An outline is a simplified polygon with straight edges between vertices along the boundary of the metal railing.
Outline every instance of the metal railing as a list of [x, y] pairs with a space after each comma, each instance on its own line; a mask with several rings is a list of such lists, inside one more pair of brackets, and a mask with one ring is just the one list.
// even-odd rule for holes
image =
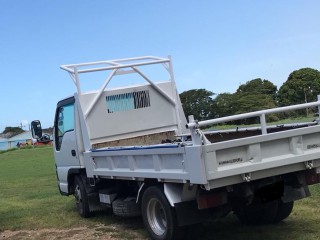
[[236, 120], [246, 119], [254, 117], [260, 117], [261, 134], [267, 134], [267, 130], [266, 115], [268, 114], [279, 113], [296, 110], [309, 108], [312, 107], [318, 107], [318, 113], [320, 113], [320, 95], [318, 95], [318, 101], [314, 102], [307, 103], [288, 106], [270, 109], [263, 110], [252, 112], [235, 115], [214, 119], [201, 121], [194, 120], [194, 118], [189, 116], [189, 122], [186, 127], [189, 128], [191, 132], [192, 137], [197, 140], [192, 142], [199, 144], [199, 141], [203, 141], [204, 135], [198, 130], [199, 128], [216, 124], [228, 122]]

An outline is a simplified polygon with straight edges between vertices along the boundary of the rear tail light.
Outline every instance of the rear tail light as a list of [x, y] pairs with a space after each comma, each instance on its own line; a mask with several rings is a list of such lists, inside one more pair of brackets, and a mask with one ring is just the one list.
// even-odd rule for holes
[[320, 169], [319, 167], [308, 171], [307, 170], [305, 177], [306, 175], [306, 181], [307, 185], [311, 185], [315, 184], [320, 183]]
[[203, 192], [199, 194], [198, 199], [198, 208], [200, 209], [204, 209], [214, 207], [216, 207], [224, 204], [227, 203], [227, 196], [226, 192]]

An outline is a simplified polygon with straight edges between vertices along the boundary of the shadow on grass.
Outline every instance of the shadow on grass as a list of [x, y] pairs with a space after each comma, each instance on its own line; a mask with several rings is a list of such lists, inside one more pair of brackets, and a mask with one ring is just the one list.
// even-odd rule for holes
[[[203, 223], [190, 226], [186, 229], [186, 235], [185, 240], [249, 240], [264, 240], [301, 239], [305, 240], [314, 239], [318, 239], [318, 223], [317, 221], [312, 224], [309, 219], [299, 219], [295, 217], [290, 217], [286, 220], [277, 224], [258, 226], [248, 226], [241, 224], [233, 214], [230, 214], [229, 216], [223, 219], [212, 221], [208, 221]], [[114, 232], [114, 237], [121, 239], [149, 239], [148, 234], [143, 224], [142, 218], [137, 218], [125, 219], [114, 216], [110, 213], [107, 217], [103, 212], [94, 217], [107, 228], [98, 230], [99, 232], [108, 231], [112, 231], [112, 229], [107, 227], [110, 223], [111, 225], [115, 224], [119, 228], [124, 230], [124, 232]]]
[[189, 227], [187, 237], [186, 239], [202, 239], [206, 240], [210, 239], [215, 240], [266, 240], [299, 239], [318, 239], [318, 224], [311, 224], [310, 219], [305, 219], [289, 218], [286, 220], [277, 224], [264, 225], [260, 226], [249, 226], [241, 224], [236, 217], [232, 214], [224, 219], [213, 221], [208, 221], [204, 223], [195, 225]]

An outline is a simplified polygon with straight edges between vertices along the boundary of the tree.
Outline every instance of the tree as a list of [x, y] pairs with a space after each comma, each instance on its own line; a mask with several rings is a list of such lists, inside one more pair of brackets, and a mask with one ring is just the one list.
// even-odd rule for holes
[[318, 70], [310, 68], [303, 68], [292, 72], [289, 76], [287, 80], [280, 88], [278, 93], [279, 103], [280, 106], [284, 106], [302, 103], [309, 102], [317, 100], [317, 95], [320, 94], [320, 73]]
[[[273, 95], [263, 94], [253, 94], [243, 93], [241, 94], [237, 94], [237, 111], [234, 113], [238, 114], [250, 112], [257, 111], [265, 109], [269, 109], [277, 107], [276, 102], [273, 98]], [[280, 117], [276, 114], [269, 114], [265, 117], [267, 117], [267, 121], [278, 121]], [[260, 122], [260, 121], [257, 116], [256, 118], [251, 119], [247, 119], [240, 122], [251, 124]]]
[[182, 106], [186, 116], [193, 115], [196, 120], [204, 120], [212, 118], [214, 116], [213, 107], [213, 101], [212, 97], [214, 93], [205, 89], [191, 89], [193, 90], [186, 91], [180, 94], [180, 98], [182, 103]]
[[238, 94], [244, 93], [257, 95], [258, 94], [263, 94], [271, 96], [275, 101], [277, 92], [277, 86], [276, 86], [271, 82], [268, 80], [262, 80], [261, 78], [257, 78], [247, 82], [244, 84], [240, 85], [236, 92]]
[[[268, 80], [263, 80], [260, 78], [249, 81], [245, 84], [240, 85], [235, 94], [237, 101], [237, 109], [235, 113], [237, 114], [255, 111], [266, 109], [275, 108], [277, 105], [276, 99], [277, 95], [277, 87], [273, 83]], [[275, 115], [268, 115], [268, 120], [279, 120]], [[248, 123], [253, 123], [257, 121], [253, 119], [249, 120], [249, 119], [245, 121]]]
[[19, 134], [25, 131], [19, 127], [5, 127], [5, 131], [4, 129], [3, 134], [12, 133], [17, 134]]
[[237, 96], [237, 107], [235, 113], [235, 114], [239, 114], [248, 112], [257, 111], [265, 109], [275, 108], [276, 104], [272, 97], [272, 95], [262, 94], [255, 94], [244, 93], [240, 94], [236, 94]]
[[214, 106], [216, 116], [214, 117], [222, 117], [229, 116], [235, 114], [237, 106], [236, 98], [235, 94], [227, 93], [221, 93], [214, 99], [214, 103], [213, 108]]
[[[276, 107], [276, 100], [277, 87], [271, 82], [267, 80], [262, 80], [261, 78], [257, 78], [240, 85], [236, 92], [234, 94], [226, 93], [219, 94], [214, 100], [216, 113], [219, 117], [229, 116], [231, 115], [238, 114], [272, 108]], [[255, 119], [249, 119], [245, 120], [241, 120], [233, 122], [238, 124], [243, 123], [253, 123], [258, 121]], [[268, 115], [270, 120], [277, 120], [276, 116], [272, 116]]]

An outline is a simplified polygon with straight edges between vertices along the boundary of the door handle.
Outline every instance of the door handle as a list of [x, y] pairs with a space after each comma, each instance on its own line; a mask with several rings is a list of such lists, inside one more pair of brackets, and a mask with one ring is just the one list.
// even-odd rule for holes
[[74, 158], [76, 155], [76, 151], [75, 150], [71, 150], [71, 154]]

